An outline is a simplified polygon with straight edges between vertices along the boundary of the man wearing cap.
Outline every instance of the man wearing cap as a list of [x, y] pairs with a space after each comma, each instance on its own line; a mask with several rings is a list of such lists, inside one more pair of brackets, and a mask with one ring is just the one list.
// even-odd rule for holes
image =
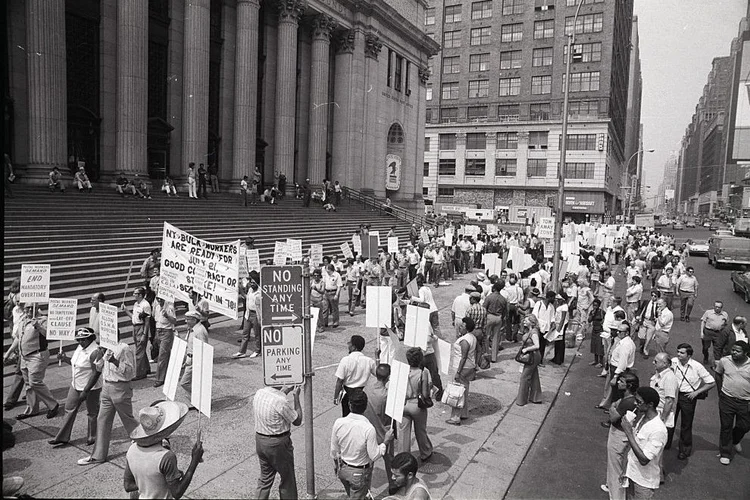
[[[365, 342], [364, 338], [358, 335], [353, 335], [348, 344], [349, 354], [341, 359], [335, 374], [336, 380], [334, 395], [334, 404], [338, 404], [339, 400], [341, 401], [342, 411], [342, 416], [347, 416], [349, 412], [349, 407], [348, 402], [351, 395], [357, 392], [362, 392], [369, 379], [370, 375], [375, 373], [376, 365], [375, 360], [366, 356], [362, 352], [365, 346]], [[342, 390], [344, 393], [342, 397]]]
[[[290, 433], [291, 425], [298, 426], [302, 423], [303, 415], [299, 398], [300, 386], [275, 386], [258, 389], [253, 400], [253, 410], [255, 430], [256, 453], [259, 461], [260, 473], [254, 498], [268, 499], [276, 474], [280, 475], [279, 495], [282, 500], [298, 498], [294, 462], [294, 456]], [[293, 407], [286, 397], [291, 391], [293, 398]]]
[[339, 299], [341, 290], [343, 286], [341, 275], [338, 273], [333, 264], [328, 264], [326, 267], [326, 273], [323, 279], [325, 290], [325, 299], [327, 302], [329, 314], [331, 315], [332, 324], [331, 327], [336, 329], [339, 325]]
[[371, 486], [373, 464], [379, 458], [385, 455], [387, 448], [394, 439], [393, 429], [389, 429], [385, 434], [383, 442], [378, 445], [376, 430], [364, 415], [368, 405], [368, 397], [364, 391], [359, 391], [350, 395], [348, 405], [350, 410], [346, 416], [339, 418], [334, 422], [331, 435], [330, 453], [334, 461], [334, 469], [345, 489], [348, 497], [354, 499], [362, 499], [367, 498]]
[[133, 351], [129, 345], [120, 340], [114, 349], [107, 349], [103, 356], [97, 360], [97, 369], [101, 371], [102, 386], [99, 411], [97, 422], [96, 441], [92, 454], [77, 461], [78, 465], [84, 466], [103, 462], [107, 460], [115, 412], [119, 417], [128, 435], [139, 425], [133, 415], [132, 398], [133, 392], [131, 382], [135, 372], [135, 359]]
[[155, 340], [155, 344], [158, 355], [156, 361], [157, 363], [155, 387], [159, 387], [164, 384], [167, 371], [174, 338], [174, 331], [177, 321], [174, 305], [172, 302], [168, 302], [161, 298], [157, 297], [153, 308], [156, 333]]
[[129, 493], [137, 493], [137, 498], [169, 498], [180, 499], [189, 487], [198, 464], [202, 461], [203, 451], [202, 442], [198, 439], [192, 449], [190, 465], [184, 473], [178, 469], [177, 458], [175, 454], [169, 447], [167, 439], [181, 424], [188, 412], [187, 406], [183, 403], [168, 401], [161, 401], [144, 408], [139, 413], [140, 425], [129, 435], [133, 442], [126, 455], [126, 465], [124, 473], [124, 490]]
[[71, 365], [72, 379], [65, 404], [65, 417], [62, 425], [54, 438], [47, 442], [54, 446], [63, 445], [69, 442], [72, 429], [81, 404], [85, 401], [88, 413], [88, 422], [87, 445], [94, 444], [97, 431], [97, 416], [99, 411], [100, 397], [102, 382], [100, 378], [101, 372], [101, 366], [97, 363], [102, 355], [96, 342], [96, 336], [92, 329], [85, 327], [77, 330], [75, 338], [79, 345], [70, 359], [61, 351], [57, 358]]
[[148, 330], [149, 318], [152, 313], [151, 305], [145, 299], [146, 290], [142, 287], [139, 287], [134, 290], [133, 295], [135, 299], [132, 312], [128, 311], [124, 303], [121, 304], [121, 309], [131, 318], [133, 327], [133, 337], [135, 341], [136, 373], [133, 380], [140, 380], [145, 378], [150, 372], [150, 368], [146, 352], [149, 334]]
[[192, 376], [193, 346], [195, 338], [208, 344], [208, 333], [204, 326], [200, 323], [201, 318], [201, 314], [194, 310], [186, 312], [185, 316], [188, 329], [185, 340], [187, 344], [186, 351], [186, 356], [184, 362], [184, 372], [179, 382], [190, 398], [192, 385]]
[[481, 354], [484, 354], [487, 350], [485, 330], [487, 319], [487, 311], [481, 303], [482, 297], [480, 293], [475, 291], [470, 294], [470, 305], [465, 313], [465, 317], [471, 318], [474, 322], [475, 327], [474, 334], [478, 340], [478, 344], [477, 348]]
[[630, 446], [628, 454], [625, 475], [629, 480], [627, 498], [640, 499], [651, 499], [660, 483], [660, 469], [661, 457], [667, 441], [667, 429], [657, 411], [660, 401], [657, 391], [650, 387], [638, 387], [635, 398], [636, 408], [636, 415], [634, 419], [629, 419], [627, 413], [621, 421], [621, 425]]
[[83, 192], [85, 187], [89, 193], [92, 192], [92, 184], [89, 179], [85, 171], [85, 166], [81, 165], [76, 173], [74, 177], [74, 181], [78, 188], [79, 192]]

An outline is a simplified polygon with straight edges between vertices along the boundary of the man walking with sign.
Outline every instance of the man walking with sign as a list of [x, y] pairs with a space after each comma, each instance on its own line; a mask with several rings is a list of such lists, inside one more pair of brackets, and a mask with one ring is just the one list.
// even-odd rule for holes
[[132, 312], [128, 311], [124, 303], [121, 304], [121, 309], [131, 318], [133, 327], [133, 336], [135, 343], [136, 371], [134, 380], [140, 380], [145, 378], [150, 372], [150, 368], [146, 351], [149, 336], [148, 331], [149, 317], [152, 313], [151, 306], [145, 298], [146, 291], [143, 287], [139, 287], [134, 290], [133, 295], [135, 299]]
[[[293, 448], [290, 435], [291, 425], [298, 426], [302, 423], [303, 416], [299, 397], [300, 387], [291, 387], [274, 386], [262, 388], [256, 392], [253, 402], [253, 407], [256, 437], [256, 450], [260, 467], [260, 475], [254, 498], [263, 499], [268, 499], [277, 472], [280, 476], [279, 495], [282, 500], [298, 498], [294, 461]], [[293, 401], [293, 408], [286, 397], [292, 391]]]
[[[208, 343], [208, 333], [203, 325], [200, 323], [202, 316], [198, 311], [192, 310], [185, 313], [186, 322], [188, 327], [188, 331], [184, 340], [187, 342], [186, 355], [184, 363], [184, 371], [179, 383], [187, 393], [190, 400], [192, 392], [193, 351], [193, 340], [197, 339], [202, 341]], [[190, 410], [196, 408], [190, 405]]]

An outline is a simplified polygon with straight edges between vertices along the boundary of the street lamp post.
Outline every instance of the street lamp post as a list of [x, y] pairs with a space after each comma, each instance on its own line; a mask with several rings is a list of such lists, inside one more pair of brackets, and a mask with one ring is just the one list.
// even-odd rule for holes
[[[628, 199], [628, 202], [626, 218], [626, 223], [629, 223], [630, 221], [632, 202], [634, 195], [633, 191], [631, 187]], [[642, 152], [647, 152], [651, 153], [655, 151], [654, 149], [650, 149], [646, 150], [640, 149], [632, 154], [625, 164], [625, 172], [628, 172], [629, 164], [635, 156]]]
[[559, 184], [556, 208], [557, 212], [555, 220], [553, 244], [553, 259], [552, 282], [555, 291], [559, 290], [560, 282], [559, 277], [561, 257], [562, 223], [563, 225], [565, 169], [567, 146], [568, 113], [571, 63], [573, 46], [575, 41], [576, 27], [577, 19], [584, 0], [578, 0], [578, 1], [572, 25], [572, 33], [568, 37], [566, 61], [564, 87], [564, 93], [560, 156], [560, 160], [558, 164], [558, 178]]

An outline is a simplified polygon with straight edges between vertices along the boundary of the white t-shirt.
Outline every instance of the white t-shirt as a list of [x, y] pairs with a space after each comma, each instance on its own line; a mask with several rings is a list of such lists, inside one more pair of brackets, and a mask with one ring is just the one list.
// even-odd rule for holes
[[636, 440], [644, 454], [650, 461], [645, 465], [641, 465], [631, 448], [628, 453], [626, 471], [625, 476], [639, 485], [651, 489], [658, 489], [660, 481], [660, 467], [661, 455], [666, 444], [668, 436], [666, 427], [658, 415], [640, 426], [635, 434]]
[[354, 351], [342, 358], [336, 371], [335, 377], [343, 380], [344, 386], [352, 388], [357, 388], [365, 386], [371, 374], [374, 373], [376, 365], [374, 359], [367, 357], [360, 351]]

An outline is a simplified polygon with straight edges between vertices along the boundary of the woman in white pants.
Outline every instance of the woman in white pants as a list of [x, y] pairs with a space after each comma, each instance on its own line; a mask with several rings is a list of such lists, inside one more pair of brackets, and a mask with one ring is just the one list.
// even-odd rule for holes
[[192, 198], [197, 198], [196, 189], [196, 184], [194, 162], [190, 162], [188, 172], [188, 180], [189, 196]]

